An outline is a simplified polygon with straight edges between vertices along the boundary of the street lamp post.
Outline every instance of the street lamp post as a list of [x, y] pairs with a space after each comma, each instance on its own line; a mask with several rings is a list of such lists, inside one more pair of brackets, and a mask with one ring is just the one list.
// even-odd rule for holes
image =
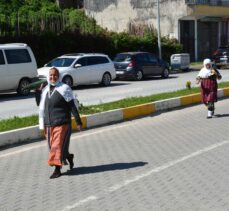
[[157, 0], [157, 28], [158, 40], [158, 44], [159, 58], [161, 59], [162, 58], [161, 47], [161, 42], [160, 27], [160, 7], [159, 0]]

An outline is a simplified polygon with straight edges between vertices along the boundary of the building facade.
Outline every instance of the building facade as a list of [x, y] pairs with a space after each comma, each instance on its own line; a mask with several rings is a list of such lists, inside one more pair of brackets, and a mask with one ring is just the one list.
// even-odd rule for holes
[[[171, 38], [177, 38], [183, 46], [185, 53], [190, 53], [192, 62], [211, 56], [214, 50], [219, 46], [224, 45], [228, 45], [229, 41], [229, 0], [159, 0], [160, 4], [160, 27], [162, 36], [168, 36]], [[149, 27], [157, 29], [157, 0], [84, 0], [84, 7], [87, 15], [95, 18], [98, 24], [109, 30], [118, 32], [129, 31], [131, 26], [144, 25], [148, 25]]]

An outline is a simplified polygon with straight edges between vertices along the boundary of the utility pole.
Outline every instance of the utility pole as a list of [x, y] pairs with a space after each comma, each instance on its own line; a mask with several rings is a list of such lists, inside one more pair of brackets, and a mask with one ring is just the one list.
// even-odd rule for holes
[[19, 11], [17, 11], [17, 36], [20, 36], [20, 24], [19, 15]]
[[160, 27], [160, 7], [159, 0], [157, 0], [157, 27], [158, 41], [158, 46], [159, 58], [161, 59], [162, 58], [161, 47], [161, 42]]

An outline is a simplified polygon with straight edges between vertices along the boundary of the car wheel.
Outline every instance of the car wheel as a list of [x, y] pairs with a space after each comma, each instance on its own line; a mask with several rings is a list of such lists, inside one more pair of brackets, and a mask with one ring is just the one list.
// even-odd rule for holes
[[165, 68], [162, 73], [162, 78], [168, 78], [169, 76], [169, 72], [168, 68]]
[[105, 73], [103, 76], [102, 80], [102, 84], [105, 86], [106, 86], [110, 85], [111, 81], [111, 77], [109, 73]]
[[62, 80], [62, 82], [70, 86], [71, 88], [73, 85], [73, 79], [69, 76], [65, 76]]
[[217, 69], [221, 69], [221, 66], [220, 65], [216, 65], [216, 66]]
[[137, 71], [135, 78], [137, 81], [141, 81], [143, 79], [143, 75], [142, 71], [138, 70], [140, 71]]
[[30, 89], [26, 88], [30, 83], [30, 80], [28, 79], [22, 79], [19, 83], [17, 90], [17, 93], [20, 95], [26, 96], [29, 95], [30, 91]]

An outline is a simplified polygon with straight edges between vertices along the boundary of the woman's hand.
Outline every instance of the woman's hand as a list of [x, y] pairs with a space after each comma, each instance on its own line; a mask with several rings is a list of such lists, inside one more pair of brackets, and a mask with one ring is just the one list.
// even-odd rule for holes
[[38, 90], [42, 90], [47, 84], [48, 83], [43, 83], [39, 86], [41, 87], [38, 87]]
[[199, 84], [201, 80], [202, 79], [198, 76], [196, 79], [196, 84]]
[[77, 129], [78, 131], [82, 131], [82, 125], [77, 125]]

